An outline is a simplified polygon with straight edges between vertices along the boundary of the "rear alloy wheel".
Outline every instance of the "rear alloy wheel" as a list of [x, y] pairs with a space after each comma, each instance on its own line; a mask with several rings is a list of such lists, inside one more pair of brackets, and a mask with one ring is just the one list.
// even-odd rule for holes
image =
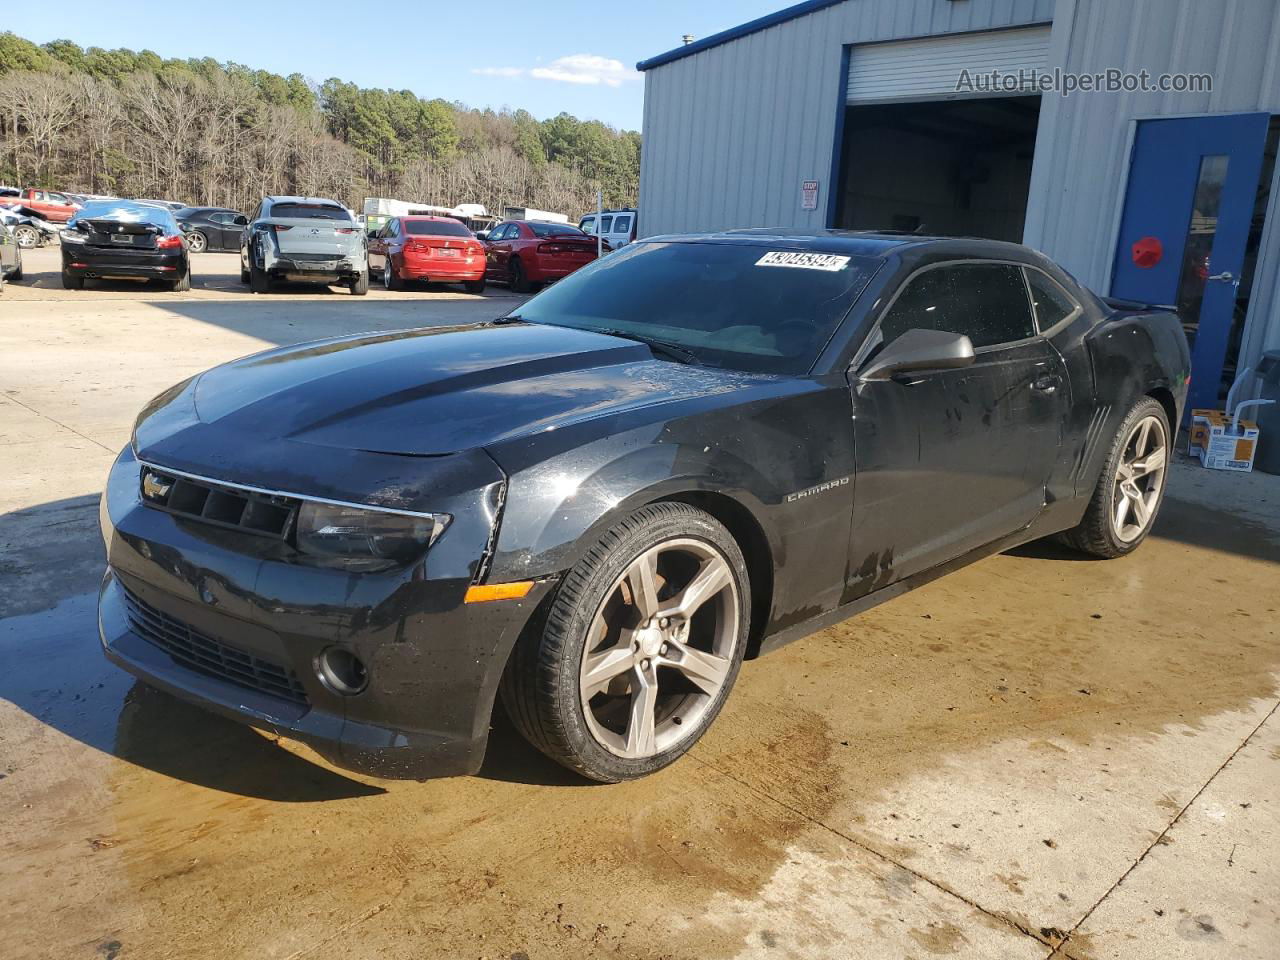
[[349, 288], [352, 295], [359, 296], [363, 296], [368, 294], [370, 282], [368, 270], [367, 269], [349, 282]]
[[1135, 550], [1150, 532], [1162, 502], [1171, 447], [1168, 420], [1163, 405], [1147, 396], [1137, 403], [1127, 416], [1118, 431], [1093, 496], [1080, 525], [1062, 535], [1066, 543], [1082, 551], [1104, 558], [1120, 557]]
[[40, 242], [40, 235], [38, 230], [31, 226], [23, 224], [14, 228], [14, 238], [18, 246], [24, 249], [29, 249], [37, 247]]
[[391, 258], [389, 255], [385, 260], [383, 272], [383, 283], [385, 288], [390, 291], [398, 291], [404, 289], [404, 283], [394, 266]]
[[64, 268], [61, 275], [63, 288], [69, 290], [80, 290], [84, 288], [84, 278], [72, 275]]
[[671, 764], [698, 740], [721, 710], [736, 677], [746, 648], [750, 591], [741, 550], [726, 529], [711, 516], [684, 503], [659, 503], [643, 508], [616, 525], [593, 546], [562, 581], [540, 634], [522, 638], [503, 677], [502, 698], [515, 725], [532, 744], [555, 760], [593, 780], [613, 783], [646, 775]]
[[531, 285], [526, 273], [523, 265], [518, 258], [512, 258], [509, 263], [510, 287], [512, 291], [519, 293], [527, 293], [531, 291]]
[[201, 253], [206, 251], [208, 247], [208, 238], [203, 232], [195, 231], [186, 235], [189, 249], [193, 253]]

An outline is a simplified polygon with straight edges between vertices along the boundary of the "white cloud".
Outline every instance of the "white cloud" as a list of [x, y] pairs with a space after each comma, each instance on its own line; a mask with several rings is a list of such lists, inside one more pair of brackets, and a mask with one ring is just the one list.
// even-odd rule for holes
[[638, 76], [636, 71], [628, 68], [619, 60], [591, 54], [575, 54], [554, 59], [548, 67], [536, 67], [530, 71], [530, 75], [539, 79], [582, 85], [604, 85], [616, 88], [623, 83]]
[[502, 67], [486, 66], [488, 67], [473, 68], [470, 72], [476, 75], [500, 77], [516, 77], [521, 75], [525, 72], [522, 68], [514, 67]]

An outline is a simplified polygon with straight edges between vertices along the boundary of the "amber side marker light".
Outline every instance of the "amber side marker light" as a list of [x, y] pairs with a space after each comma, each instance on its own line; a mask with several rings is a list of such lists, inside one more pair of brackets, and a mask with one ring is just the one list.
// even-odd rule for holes
[[528, 594], [534, 585], [534, 581], [520, 581], [510, 583], [483, 585], [478, 585], [469, 587], [465, 596], [465, 603], [474, 603], [523, 598]]

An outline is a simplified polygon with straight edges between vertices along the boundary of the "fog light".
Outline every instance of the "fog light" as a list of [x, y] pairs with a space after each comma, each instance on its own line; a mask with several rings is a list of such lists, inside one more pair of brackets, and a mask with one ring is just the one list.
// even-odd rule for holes
[[331, 647], [321, 653], [316, 659], [316, 671], [323, 684], [337, 694], [348, 696], [357, 694], [364, 690], [368, 681], [367, 671], [362, 661], [346, 649]]

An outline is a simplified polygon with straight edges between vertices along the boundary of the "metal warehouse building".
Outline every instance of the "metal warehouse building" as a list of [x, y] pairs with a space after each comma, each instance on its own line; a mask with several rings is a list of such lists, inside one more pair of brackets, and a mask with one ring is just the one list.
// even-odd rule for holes
[[[1101, 294], [1178, 305], [1193, 342], [1193, 406], [1214, 406], [1238, 369], [1280, 345], [1280, 213], [1273, 202], [1280, 115], [1280, 3], [1275, 0], [812, 0], [641, 62], [646, 84], [640, 196], [641, 224], [645, 235], [751, 226], [870, 228], [984, 236], [1022, 241], [1049, 254]], [[1061, 92], [1073, 78], [1104, 74], [1109, 70], [1118, 90]]]

